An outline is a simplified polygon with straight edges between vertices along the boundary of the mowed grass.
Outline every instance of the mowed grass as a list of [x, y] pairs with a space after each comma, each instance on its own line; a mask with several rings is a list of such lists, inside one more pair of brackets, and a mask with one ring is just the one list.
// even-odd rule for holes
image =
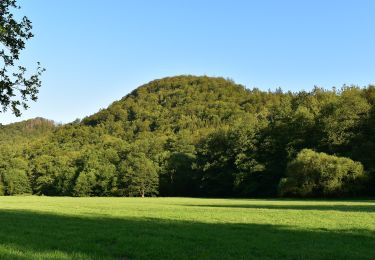
[[0, 197], [0, 259], [375, 259], [375, 201], [323, 201], [277, 200], [211, 199], [175, 198], [85, 198], [48, 197], [24, 196], [26, 197]]

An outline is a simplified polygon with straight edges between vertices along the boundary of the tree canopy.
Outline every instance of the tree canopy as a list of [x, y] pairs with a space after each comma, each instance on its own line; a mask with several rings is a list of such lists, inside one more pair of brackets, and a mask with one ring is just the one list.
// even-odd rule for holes
[[355, 195], [356, 191], [360, 191], [361, 187], [361, 182], [364, 177], [363, 165], [360, 163], [344, 157], [338, 157], [321, 153], [317, 153], [309, 149], [303, 149], [292, 162], [289, 163], [287, 169], [287, 178], [282, 179], [280, 183], [280, 189], [281, 195], [308, 197], [320, 197], [345, 196]]
[[[95, 114], [65, 125], [57, 125], [45, 120], [24, 122], [0, 127], [1, 144], [0, 149], [0, 171], [16, 176], [11, 180], [23, 179], [29, 183], [26, 190], [12, 189], [16, 192], [31, 192], [35, 194], [75, 196], [177, 196], [258, 197], [283, 195], [288, 196], [365, 196], [374, 194], [375, 159], [373, 151], [375, 147], [375, 87], [344, 86], [340, 89], [329, 90], [316, 87], [310, 91], [290, 92], [249, 89], [230, 80], [219, 78], [188, 76], [176, 76], [153, 81], [136, 89], [128, 95]], [[7, 194], [11, 183], [3, 173], [0, 177], [0, 189]], [[348, 182], [343, 182], [343, 178], [351, 174], [358, 176]], [[307, 189], [295, 192], [301, 185]], [[314, 178], [314, 188], [308, 186]], [[12, 158], [22, 163], [11, 163]]]

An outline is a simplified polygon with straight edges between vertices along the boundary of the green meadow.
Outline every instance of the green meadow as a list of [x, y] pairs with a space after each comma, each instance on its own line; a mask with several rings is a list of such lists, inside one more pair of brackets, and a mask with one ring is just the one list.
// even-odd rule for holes
[[330, 201], [231, 199], [163, 198], [80, 198], [31, 196], [19, 197], [0, 197], [0, 259], [192, 259], [375, 259], [375, 201]]

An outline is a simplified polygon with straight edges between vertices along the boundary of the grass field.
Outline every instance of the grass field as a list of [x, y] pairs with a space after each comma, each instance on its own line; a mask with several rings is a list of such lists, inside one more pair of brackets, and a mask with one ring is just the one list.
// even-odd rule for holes
[[212, 199], [173, 198], [65, 198], [27, 196], [25, 197], [0, 197], [0, 259], [163, 259], [167, 258], [178, 259], [196, 258], [203, 259], [364, 259], [375, 259], [375, 201], [318, 201], [272, 200]]

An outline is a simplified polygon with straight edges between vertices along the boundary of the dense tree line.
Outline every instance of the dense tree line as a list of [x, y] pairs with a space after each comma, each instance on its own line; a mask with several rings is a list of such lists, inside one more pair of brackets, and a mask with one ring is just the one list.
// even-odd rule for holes
[[26, 193], [72, 196], [181, 196], [234, 197], [279, 196], [315, 197], [360, 196], [374, 195], [375, 157], [375, 86], [362, 87], [350, 86], [328, 90], [316, 87], [310, 91], [291, 92], [250, 90], [229, 80], [218, 78], [187, 76], [179, 76], [153, 81], [138, 88], [121, 100], [89, 117], [61, 126], [39, 119], [39, 124], [23, 122], [0, 127], [0, 194], [10, 195]]

